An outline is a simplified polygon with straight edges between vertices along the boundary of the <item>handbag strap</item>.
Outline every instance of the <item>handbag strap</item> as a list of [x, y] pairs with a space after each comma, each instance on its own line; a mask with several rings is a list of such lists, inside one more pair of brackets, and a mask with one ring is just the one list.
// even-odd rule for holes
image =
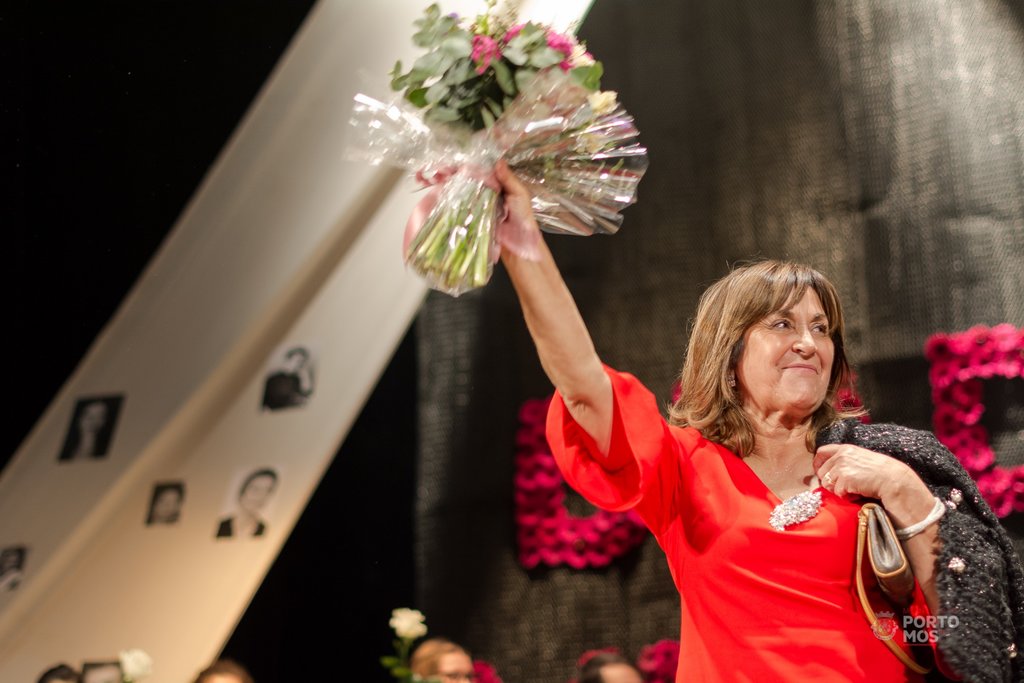
[[[870, 512], [863, 509], [859, 512], [857, 540], [855, 576], [855, 583], [859, 600], [870, 625], [873, 631], [877, 634], [876, 626], [878, 619], [866, 593], [863, 576], [863, 567], [864, 551], [867, 541], [868, 516]], [[924, 674], [930, 672], [930, 667], [924, 667], [917, 662], [892, 639], [879, 638], [897, 657], [906, 667], [919, 674]]]

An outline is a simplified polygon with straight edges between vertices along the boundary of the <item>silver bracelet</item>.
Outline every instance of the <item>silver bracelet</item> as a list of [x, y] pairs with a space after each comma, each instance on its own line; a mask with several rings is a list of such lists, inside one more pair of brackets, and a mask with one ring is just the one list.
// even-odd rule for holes
[[946, 506], [941, 499], [935, 496], [935, 502], [932, 509], [924, 519], [916, 523], [895, 531], [896, 536], [901, 540], [906, 540], [920, 533], [933, 524], [942, 518], [946, 511]]

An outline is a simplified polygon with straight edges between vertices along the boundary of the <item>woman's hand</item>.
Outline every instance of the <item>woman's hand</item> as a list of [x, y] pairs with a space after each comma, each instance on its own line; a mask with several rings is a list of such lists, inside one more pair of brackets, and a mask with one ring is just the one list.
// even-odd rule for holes
[[839, 496], [862, 496], [880, 500], [898, 527], [910, 525], [926, 516], [934, 504], [934, 496], [913, 469], [895, 458], [860, 447], [848, 444], [830, 444], [819, 448], [814, 457], [813, 466], [823, 487]]
[[908, 473], [913, 474], [909, 467], [892, 457], [849, 444], [830, 444], [819, 448], [814, 457], [813, 466], [823, 487], [838, 496], [857, 495], [878, 499], [882, 498], [883, 491], [892, 481], [905, 477]]
[[533, 213], [530, 193], [520, 180], [511, 172], [504, 159], [496, 164], [494, 176], [502, 188], [505, 211], [497, 227], [497, 235], [503, 255], [507, 258], [509, 254], [537, 262], [542, 256], [542, 238], [538, 224]]

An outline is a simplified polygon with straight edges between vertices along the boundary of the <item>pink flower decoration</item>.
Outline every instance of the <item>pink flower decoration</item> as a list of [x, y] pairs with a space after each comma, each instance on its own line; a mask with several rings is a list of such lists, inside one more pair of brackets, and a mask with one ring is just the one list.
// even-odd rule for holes
[[679, 641], [665, 639], [642, 648], [637, 660], [637, 667], [640, 671], [646, 683], [674, 683], [679, 661]]
[[495, 669], [490, 663], [483, 660], [473, 660], [473, 669], [477, 683], [503, 683], [501, 678], [497, 674]]
[[549, 398], [526, 401], [519, 412], [520, 427], [517, 432], [514, 483], [514, 512], [519, 563], [525, 568], [531, 569], [543, 564], [550, 566], [568, 566], [576, 569], [607, 566], [644, 541], [648, 532], [640, 517], [633, 511], [617, 513], [600, 510], [586, 517], [572, 517], [565, 506], [565, 483], [547, 443], [544, 432]]
[[1005, 323], [991, 328], [977, 326], [961, 333], [932, 335], [925, 343], [925, 356], [932, 363], [929, 372], [934, 407], [933, 424], [936, 437], [953, 452], [976, 481], [982, 495], [999, 517], [1004, 517], [1016, 511], [1024, 511], [1024, 465], [1008, 469], [996, 465], [987, 430], [979, 423], [984, 412], [982, 380], [993, 377], [1024, 378], [1024, 330]]
[[473, 36], [472, 47], [472, 60], [478, 63], [476, 70], [477, 74], [483, 74], [490, 65], [493, 60], [497, 60], [501, 58], [501, 54], [498, 45], [491, 37], [477, 34]]

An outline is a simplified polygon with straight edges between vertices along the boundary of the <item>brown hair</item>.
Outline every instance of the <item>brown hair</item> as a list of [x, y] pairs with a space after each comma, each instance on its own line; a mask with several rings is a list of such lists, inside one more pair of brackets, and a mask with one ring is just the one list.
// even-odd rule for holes
[[437, 676], [441, 657], [450, 653], [462, 653], [469, 657], [469, 653], [462, 646], [443, 638], [431, 638], [424, 641], [416, 648], [411, 657], [410, 668], [413, 674], [422, 677]]
[[774, 312], [782, 310], [798, 302], [808, 288], [814, 291], [821, 301], [834, 347], [834, 356], [828, 388], [823, 401], [813, 414], [807, 436], [807, 449], [813, 452], [818, 431], [839, 419], [864, 414], [860, 409], [835, 409], [834, 402], [839, 389], [851, 385], [852, 370], [846, 357], [844, 339], [845, 324], [837, 292], [831, 282], [817, 271], [807, 266], [774, 260], [765, 260], [737, 267], [706, 290], [699, 302], [680, 379], [681, 393], [678, 400], [670, 408], [670, 423], [677, 425], [694, 427], [710, 440], [721, 444], [742, 455], [751, 453], [754, 446], [754, 433], [742, 407], [738, 389], [729, 386], [728, 380], [742, 356], [745, 334], [750, 327]]
[[228, 659], [222, 659], [215, 662], [198, 674], [195, 683], [205, 683], [212, 675], [231, 675], [237, 677], [243, 683], [254, 683], [254, 680], [247, 670], [235, 661]]

